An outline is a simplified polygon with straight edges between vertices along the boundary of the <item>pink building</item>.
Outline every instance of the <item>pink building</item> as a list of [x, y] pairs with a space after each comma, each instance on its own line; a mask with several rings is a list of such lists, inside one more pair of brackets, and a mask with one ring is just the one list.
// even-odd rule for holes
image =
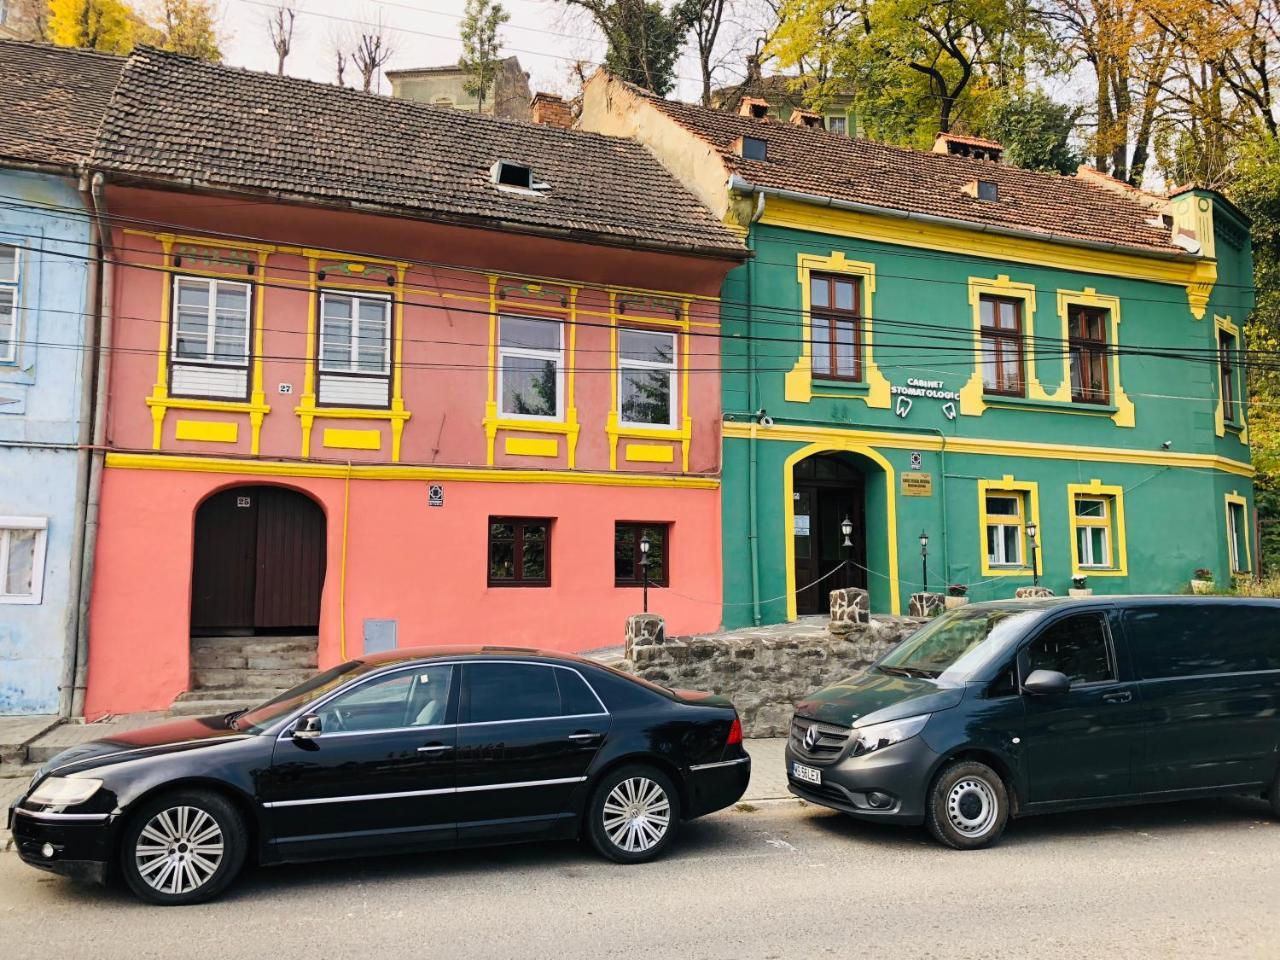
[[744, 247], [638, 145], [625, 140], [480, 117], [146, 51], [129, 59], [93, 157], [114, 229], [109, 435], [93, 586], [86, 715], [166, 708], [181, 694], [202, 701], [234, 699], [233, 688], [281, 686], [294, 678], [298, 649], [317, 642], [319, 667], [386, 646], [478, 642], [582, 650], [619, 643], [625, 617], [641, 609], [639, 540], [650, 541], [651, 606], [678, 632], [715, 628], [720, 620], [719, 289], [725, 273], [747, 256]]

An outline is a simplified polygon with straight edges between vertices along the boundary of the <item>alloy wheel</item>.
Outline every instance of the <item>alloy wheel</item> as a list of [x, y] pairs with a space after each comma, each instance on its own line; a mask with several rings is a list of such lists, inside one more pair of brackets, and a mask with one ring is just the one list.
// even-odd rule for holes
[[646, 777], [631, 777], [620, 782], [612, 789], [605, 800], [602, 813], [604, 830], [613, 844], [627, 853], [646, 853], [662, 841], [670, 825], [671, 806], [668, 796], [661, 785]]
[[139, 834], [135, 847], [135, 861], [138, 873], [149, 886], [158, 892], [173, 895], [190, 893], [207, 883], [217, 871], [224, 858], [224, 838], [222, 829], [215, 818], [205, 811], [194, 806], [182, 805], [162, 810], [150, 819]]
[[994, 791], [988, 783], [978, 778], [964, 778], [955, 783], [948, 794], [946, 807], [949, 821], [956, 831], [968, 837], [980, 837], [991, 829], [998, 816], [998, 802]]

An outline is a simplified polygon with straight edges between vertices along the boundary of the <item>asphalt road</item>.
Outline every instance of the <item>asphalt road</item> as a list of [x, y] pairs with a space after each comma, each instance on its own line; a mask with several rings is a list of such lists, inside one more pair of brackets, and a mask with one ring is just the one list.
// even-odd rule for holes
[[190, 908], [151, 908], [138, 903], [122, 890], [82, 886], [26, 868], [12, 852], [0, 853], [0, 954], [10, 960], [164, 958], [344, 960], [348, 958], [645, 958], [913, 958], [1241, 958], [1280, 957], [1280, 828], [1260, 801], [1241, 798], [1028, 819], [1013, 824], [999, 847], [971, 854], [939, 849], [921, 831], [866, 826], [800, 802], [761, 802], [752, 809], [727, 811], [686, 826], [679, 849], [657, 864], [627, 868], [605, 863], [577, 844], [561, 843], [263, 869], [250, 872], [221, 901]]

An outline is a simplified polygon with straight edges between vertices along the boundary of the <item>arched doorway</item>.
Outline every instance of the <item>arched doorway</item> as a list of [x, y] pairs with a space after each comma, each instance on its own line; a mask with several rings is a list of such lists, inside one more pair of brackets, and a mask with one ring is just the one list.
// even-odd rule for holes
[[[829, 592], [840, 587], [867, 587], [865, 479], [857, 464], [844, 454], [823, 452], [801, 460], [793, 466], [794, 550], [795, 563], [793, 588], [796, 592], [796, 612], [800, 615], [824, 614], [829, 611]], [[846, 547], [842, 526], [847, 518], [852, 528]]]
[[195, 520], [191, 614], [192, 636], [317, 634], [321, 594], [326, 568], [326, 522], [322, 509], [305, 494], [279, 486], [257, 485], [230, 487], [210, 496], [198, 508]]

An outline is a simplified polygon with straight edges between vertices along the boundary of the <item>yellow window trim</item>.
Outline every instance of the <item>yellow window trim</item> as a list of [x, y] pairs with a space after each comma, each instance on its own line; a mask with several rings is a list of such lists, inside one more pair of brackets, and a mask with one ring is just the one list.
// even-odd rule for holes
[[[1124, 487], [1117, 485], [1104, 485], [1097, 479], [1091, 479], [1087, 484], [1067, 484], [1067, 497], [1068, 515], [1070, 526], [1073, 576], [1098, 577], [1118, 577], [1127, 576], [1127, 547], [1124, 505]], [[1108, 567], [1083, 567], [1080, 562], [1078, 532], [1080, 527], [1103, 527], [1109, 530], [1112, 565]], [[1075, 506], [1078, 497], [1090, 497], [1107, 500], [1110, 504], [1110, 512], [1107, 518], [1077, 517]]]
[[233, 421], [224, 422], [220, 421], [192, 420], [178, 419], [175, 425], [175, 438], [179, 440], [227, 443], [236, 443], [238, 439], [238, 423]]
[[381, 431], [377, 429], [339, 429], [327, 428], [323, 430], [322, 443], [325, 448], [334, 449], [367, 450], [380, 450], [382, 441]]
[[766, 224], [912, 248], [939, 251], [955, 257], [965, 256], [1091, 274], [1177, 285], [1185, 289], [1191, 316], [1202, 319], [1218, 275], [1213, 255], [1212, 205], [1205, 201], [1201, 210], [1181, 212], [1182, 203], [1174, 202], [1175, 224], [1195, 231], [1202, 244], [1203, 257], [1172, 259], [1143, 256], [1141, 251], [1101, 250], [1027, 237], [1010, 237], [953, 225], [928, 223], [920, 220], [827, 207], [779, 197], [770, 197], [760, 221]]
[[[982, 574], [987, 577], [1012, 576], [1032, 576], [1033, 571], [1029, 556], [1032, 552], [1031, 546], [1027, 541], [1025, 529], [1028, 522], [1033, 523], [1038, 527], [1038, 548], [1034, 553], [1035, 573], [1043, 574], [1044, 530], [1040, 523], [1038, 492], [1038, 483], [1033, 481], [1016, 481], [1012, 475], [1004, 475], [1000, 480], [990, 480], [982, 479], [978, 481], [978, 504], [980, 523], [980, 552]], [[1000, 495], [1017, 495], [1022, 503], [1023, 511], [1018, 520], [1022, 542], [1023, 564], [1018, 566], [994, 566], [990, 563], [987, 548], [987, 528], [992, 522], [1007, 525], [1007, 518], [989, 516], [986, 507], [987, 494]]]
[[[1088, 405], [1075, 403], [1071, 399], [1070, 354], [1068, 345], [1070, 338], [1070, 307], [1074, 305], [1108, 310], [1108, 348], [1118, 346], [1121, 315], [1120, 298], [1113, 296], [1100, 294], [1091, 286], [1079, 291], [1058, 289], [1057, 294], [1057, 307], [1060, 320], [1063, 357], [1063, 382], [1066, 395], [1065, 401], [1081, 412], [1088, 412]], [[1109, 416], [1117, 426], [1131, 428], [1136, 425], [1134, 405], [1122, 388], [1119, 353], [1110, 350], [1109, 373], [1110, 404], [1117, 409]]]
[[[259, 455], [262, 422], [270, 410], [265, 398], [263, 363], [264, 311], [267, 256], [271, 248], [263, 245], [163, 234], [148, 234], [160, 241], [163, 265], [146, 267], [163, 275], [156, 381], [145, 402], [150, 409], [153, 427], [152, 446], [155, 451], [162, 450], [165, 420], [169, 409], [217, 411], [227, 413], [243, 413], [249, 416], [251, 431], [250, 454]], [[250, 285], [253, 298], [253, 344], [251, 350], [250, 393], [248, 402], [177, 398], [170, 396], [168, 371], [171, 348], [173, 281], [176, 275], [222, 278], [231, 276]], [[197, 267], [174, 267], [172, 261], [174, 244], [190, 245], [213, 250], [240, 250], [254, 253], [256, 258], [254, 275], [246, 277], [243, 272], [201, 270]]]
[[862, 333], [862, 362], [864, 393], [850, 394], [850, 398], [861, 399], [868, 407], [887, 409], [891, 406], [890, 384], [875, 362], [874, 343], [873, 303], [876, 286], [876, 268], [874, 263], [848, 260], [842, 251], [834, 251], [828, 256], [800, 253], [797, 258], [797, 275], [801, 293], [802, 305], [801, 353], [794, 367], [784, 376], [784, 397], [789, 402], [809, 403], [814, 395], [812, 370], [811, 297], [810, 278], [812, 273], [833, 273], [859, 277], [861, 282], [860, 307], [864, 323]]
[[[1228, 568], [1232, 576], [1249, 577], [1253, 573], [1248, 502], [1246, 498], [1234, 490], [1225, 496], [1225, 505], [1226, 535], [1228, 555]], [[1235, 566], [1235, 556], [1232, 550], [1232, 542], [1234, 535], [1232, 512], [1232, 506], [1238, 506], [1242, 512], [1242, 531], [1244, 540], [1245, 568], [1238, 571]]]
[[[1233, 433], [1243, 445], [1248, 445], [1247, 402], [1247, 395], [1244, 391], [1243, 370], [1239, 364], [1233, 364], [1234, 371], [1233, 382], [1236, 394], [1235, 398], [1240, 416], [1239, 423], [1230, 423], [1226, 422], [1224, 399], [1221, 395], [1221, 381], [1220, 372], [1215, 365], [1215, 375], [1217, 400], [1215, 410], [1215, 431], [1217, 436], [1223, 437], [1229, 432]], [[1214, 315], [1213, 334], [1214, 350], [1218, 350], [1219, 332], [1225, 332], [1234, 338], [1236, 352], [1243, 348], [1239, 327], [1232, 321], [1231, 317]]]
[[505, 437], [504, 442], [504, 452], [509, 455], [520, 456], [555, 458], [559, 456], [559, 439], [555, 437], [541, 438], [519, 437]]
[[[412, 414], [406, 410], [403, 395], [404, 321], [405, 279], [408, 264], [388, 260], [331, 254], [321, 250], [304, 249], [296, 251], [307, 258], [309, 279], [304, 382], [304, 388], [293, 413], [298, 416], [301, 430], [301, 457], [310, 458], [313, 427], [316, 420], [331, 419], [376, 419], [389, 421], [391, 428], [391, 462], [400, 462], [404, 426]], [[322, 291], [381, 292], [385, 297], [388, 288], [384, 282], [357, 283], [348, 279], [320, 281], [318, 275], [321, 260], [331, 263], [337, 262], [355, 265], [376, 265], [395, 272], [395, 283], [391, 289], [392, 305], [392, 340], [391, 403], [386, 409], [324, 407], [317, 404], [316, 364], [318, 345], [319, 298]]]
[[[692, 420], [689, 410], [690, 342], [689, 298], [681, 296], [669, 298], [679, 302], [679, 319], [625, 314], [619, 312], [618, 296], [628, 292], [619, 288], [609, 291], [610, 357], [610, 407], [606, 419], [605, 431], [608, 438], [610, 455], [610, 470], [618, 470], [618, 447], [620, 439], [673, 441], [680, 444], [682, 472], [688, 473], [692, 433]], [[651, 327], [677, 333], [680, 426], [674, 428], [658, 426], [651, 427], [623, 424], [621, 420], [618, 386], [619, 354], [618, 329], [632, 327], [639, 329]], [[629, 453], [624, 455], [626, 460], [635, 462]], [[628, 451], [636, 446], [628, 445]]]

